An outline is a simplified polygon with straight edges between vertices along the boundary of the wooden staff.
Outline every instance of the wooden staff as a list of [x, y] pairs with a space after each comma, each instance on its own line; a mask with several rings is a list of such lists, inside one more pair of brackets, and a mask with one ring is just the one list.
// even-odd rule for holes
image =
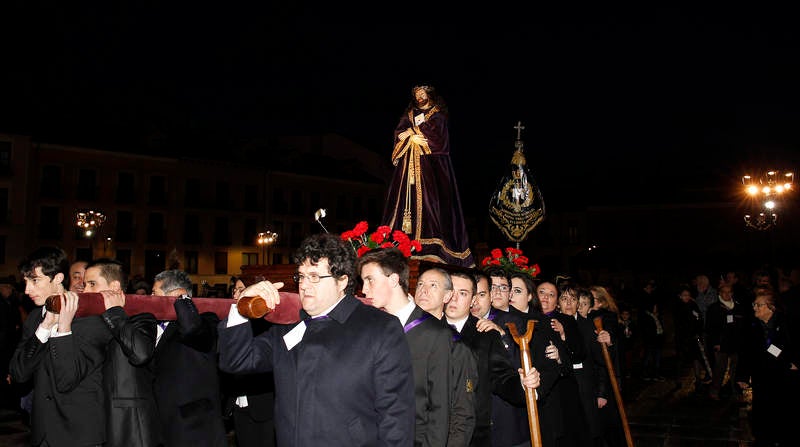
[[[515, 341], [520, 347], [520, 353], [522, 366], [526, 375], [532, 368], [531, 357], [529, 343], [532, 337], [535, 323], [532, 319], [527, 321], [527, 330], [524, 336], [520, 336], [514, 323], [510, 322], [506, 323], [510, 333]], [[526, 402], [528, 413], [529, 425], [532, 447], [542, 447], [542, 442], [539, 422], [538, 409], [535, 394], [535, 390], [525, 386]]]
[[[634, 445], [628, 423], [623, 401], [611, 357], [606, 344], [604, 343], [600, 343], [603, 353], [608, 373], [616, 400], [618, 409], [620, 414], [626, 440], [628, 447], [633, 447]], [[598, 332], [603, 331], [602, 317], [598, 316], [593, 319], [594, 326]]]

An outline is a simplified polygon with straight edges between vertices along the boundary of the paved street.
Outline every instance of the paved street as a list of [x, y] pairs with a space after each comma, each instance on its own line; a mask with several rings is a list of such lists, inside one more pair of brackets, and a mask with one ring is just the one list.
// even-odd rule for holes
[[[749, 395], [724, 398], [719, 401], [710, 401], [706, 395], [695, 395], [690, 371], [677, 369], [674, 357], [667, 357], [662, 362], [667, 380], [660, 382], [648, 382], [635, 378], [624, 380], [622, 387], [631, 434], [637, 447], [690, 447], [695, 446], [716, 447], [731, 446], [746, 447], [754, 445], [747, 420]], [[0, 447], [16, 447], [27, 446], [28, 430], [15, 413], [7, 410], [0, 410]]]

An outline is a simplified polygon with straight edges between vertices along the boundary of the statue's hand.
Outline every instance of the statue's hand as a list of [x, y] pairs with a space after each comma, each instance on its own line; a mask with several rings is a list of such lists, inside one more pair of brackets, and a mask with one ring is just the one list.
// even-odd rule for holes
[[410, 137], [410, 141], [415, 144], [421, 146], [427, 146], [427, 140], [423, 135], [417, 134], [415, 134]]

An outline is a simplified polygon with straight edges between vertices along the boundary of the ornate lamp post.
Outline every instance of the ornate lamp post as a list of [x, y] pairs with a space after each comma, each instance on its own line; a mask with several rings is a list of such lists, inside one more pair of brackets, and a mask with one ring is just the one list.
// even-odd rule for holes
[[105, 214], [98, 210], [84, 210], [76, 212], [76, 225], [82, 232], [85, 238], [89, 239], [89, 247], [92, 252], [94, 251], [93, 242], [94, 235], [98, 232], [106, 220]]
[[793, 190], [793, 173], [771, 170], [759, 176], [746, 175], [742, 177], [745, 193], [752, 200], [756, 212], [745, 214], [744, 219], [746, 227], [758, 230], [766, 230], [771, 228], [776, 224], [782, 198]]
[[269, 265], [269, 247], [277, 241], [278, 237], [277, 233], [266, 230], [266, 231], [258, 233], [257, 238], [257, 244], [262, 248], [263, 264], [265, 265]]

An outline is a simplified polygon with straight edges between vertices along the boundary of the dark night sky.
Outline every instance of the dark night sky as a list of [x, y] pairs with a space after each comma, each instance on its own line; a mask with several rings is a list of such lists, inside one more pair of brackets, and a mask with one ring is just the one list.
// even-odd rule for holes
[[796, 12], [772, 6], [706, 6], [683, 10], [646, 7], [611, 9], [549, 6], [527, 11], [497, 6], [459, 12], [465, 20], [450, 17], [444, 23], [435, 11], [397, 10], [393, 22], [298, 6], [235, 6], [227, 4], [133, 5], [112, 2], [90, 7], [51, 2], [32, 6], [22, 1], [4, 8], [3, 59], [0, 81], [0, 131], [24, 134], [59, 143], [144, 151], [139, 142], [156, 129], [172, 139], [175, 153], [227, 145], [256, 135], [337, 132], [389, 157], [393, 127], [410, 97], [411, 85], [433, 83], [450, 105], [452, 154], [463, 195], [485, 203], [513, 152], [514, 124], [522, 120], [530, 168], [545, 195], [564, 202], [604, 203], [610, 190], [636, 181], [643, 189], [628, 199], [648, 202], [676, 178], [687, 188], [725, 187], [737, 183], [745, 167], [778, 162], [794, 170], [798, 152], [797, 130], [800, 69]]

